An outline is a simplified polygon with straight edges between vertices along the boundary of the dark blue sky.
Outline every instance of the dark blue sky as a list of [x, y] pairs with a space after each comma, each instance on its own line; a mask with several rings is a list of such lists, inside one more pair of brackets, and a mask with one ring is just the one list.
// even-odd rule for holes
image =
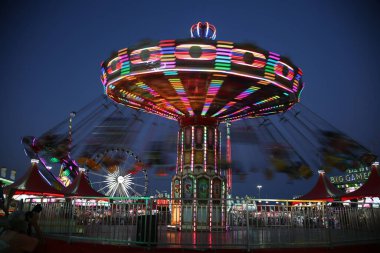
[[[100, 62], [108, 57], [112, 51], [130, 46], [145, 38], [156, 40], [189, 37], [189, 26], [198, 21], [209, 21], [217, 27], [217, 39], [241, 42], [252, 42], [263, 48], [289, 57], [294, 63], [302, 68], [304, 73], [305, 88], [302, 94], [302, 102], [314, 111], [375, 153], [380, 154], [379, 86], [380, 72], [378, 66], [380, 55], [380, 1], [295, 1], [156, 1], [0, 1], [0, 46], [1, 68], [0, 117], [1, 121], [0, 138], [2, 145], [0, 153], [0, 166], [16, 169], [20, 176], [29, 163], [20, 144], [20, 138], [25, 135], [39, 135], [67, 117], [70, 111], [77, 110], [103, 92], [99, 78], [100, 72]], [[255, 182], [246, 182], [241, 191], [254, 192], [248, 185], [263, 184], [262, 194], [266, 189], [271, 197], [290, 196], [295, 193], [304, 193], [315, 180], [290, 187], [277, 181], [263, 182], [261, 177]]]

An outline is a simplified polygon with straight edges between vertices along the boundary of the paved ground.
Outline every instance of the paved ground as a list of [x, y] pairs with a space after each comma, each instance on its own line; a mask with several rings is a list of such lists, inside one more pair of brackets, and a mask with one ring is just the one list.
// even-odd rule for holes
[[[195, 249], [194, 250], [186, 249], [187, 250], [171, 248], [154, 248], [148, 249], [141, 247], [133, 247], [112, 245], [108, 245], [79, 242], [68, 243], [64, 241], [55, 239], [45, 239], [45, 241], [39, 245], [35, 252], [38, 253], [64, 253], [71, 252], [80, 253], [85, 252], [98, 253], [110, 252], [114, 253], [137, 252], [184, 252], [188, 253], [195, 252], [199, 253], [199, 250]], [[380, 244], [366, 244], [362, 245], [354, 245], [324, 248], [320, 247], [292, 248], [260, 249], [251, 250], [257, 253], [299, 253], [307, 251], [309, 253], [325, 253], [329, 252], [340, 253], [347, 253], [370, 252], [377, 252], [380, 246]], [[246, 250], [238, 249], [226, 249], [222, 250], [218, 250], [217, 252], [247, 252]], [[216, 252], [210, 249], [201, 252]]]
[[148, 230], [144, 232], [141, 228], [139, 235], [137, 226], [121, 226], [114, 225], [110, 226], [102, 225], [89, 225], [84, 227], [76, 227], [72, 234], [76, 240], [81, 240], [86, 239], [100, 241], [105, 241], [124, 244], [128, 242], [134, 244], [137, 242], [158, 242], [159, 247], [167, 247], [176, 248], [180, 247], [193, 248], [210, 248], [210, 244], [214, 248], [243, 248], [241, 249], [254, 248], [289, 247], [322, 246], [340, 245], [347, 243], [376, 241], [380, 236], [370, 231], [364, 231], [337, 229], [329, 229], [315, 228], [311, 229], [299, 228], [275, 228], [250, 228], [248, 231], [243, 228], [226, 231], [199, 231], [195, 232], [189, 231], [170, 231], [164, 225], [158, 228], [156, 233], [157, 237]]

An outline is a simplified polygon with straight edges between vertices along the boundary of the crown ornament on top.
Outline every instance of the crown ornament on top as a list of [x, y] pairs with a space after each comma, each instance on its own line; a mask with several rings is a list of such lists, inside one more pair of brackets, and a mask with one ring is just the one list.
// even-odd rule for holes
[[199, 22], [191, 26], [190, 32], [191, 34], [191, 38], [198, 38], [215, 40], [216, 36], [216, 27], [208, 22]]

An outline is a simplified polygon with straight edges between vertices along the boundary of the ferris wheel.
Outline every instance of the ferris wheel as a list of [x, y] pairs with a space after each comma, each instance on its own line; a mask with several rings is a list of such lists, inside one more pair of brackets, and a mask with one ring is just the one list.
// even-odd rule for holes
[[122, 148], [111, 148], [97, 153], [90, 158], [86, 157], [82, 157], [78, 158], [77, 162], [86, 169], [88, 178], [93, 188], [104, 195], [111, 197], [121, 197], [146, 196], [148, 189], [148, 173], [141, 160], [130, 150]]

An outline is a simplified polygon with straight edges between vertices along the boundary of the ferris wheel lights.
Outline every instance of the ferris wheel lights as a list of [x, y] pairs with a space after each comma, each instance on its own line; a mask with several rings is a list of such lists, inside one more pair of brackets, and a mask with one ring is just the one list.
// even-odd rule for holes
[[[120, 197], [143, 196], [147, 195], [148, 178], [147, 173], [140, 159], [131, 151], [121, 147], [109, 148], [99, 154], [94, 155], [94, 162], [100, 164], [98, 170], [95, 170], [90, 167], [86, 170], [89, 181], [96, 191], [100, 192], [109, 197]], [[138, 161], [140, 166], [135, 166]]]
[[122, 184], [124, 181], [124, 177], [122, 176], [118, 176], [117, 178], [117, 182], [120, 184]]

